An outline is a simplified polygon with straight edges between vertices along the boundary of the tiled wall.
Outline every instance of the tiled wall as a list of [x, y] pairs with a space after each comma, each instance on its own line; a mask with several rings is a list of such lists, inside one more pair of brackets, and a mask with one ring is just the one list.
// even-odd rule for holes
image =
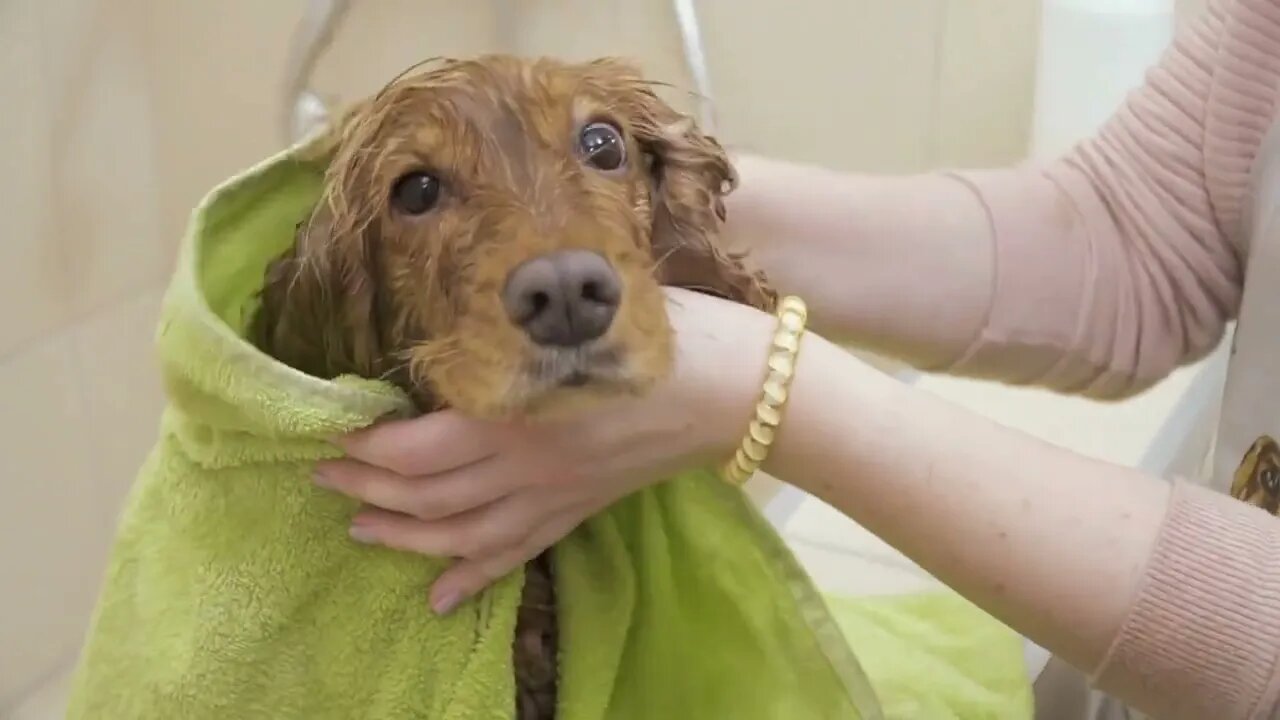
[[[93, 601], [118, 507], [154, 436], [162, 398], [150, 349], [155, 316], [187, 212], [208, 186], [276, 149], [285, 41], [304, 8], [302, 0], [195, 2], [160, 0], [13, 0], [0, 3], [0, 117], [0, 228], [0, 686], [0, 712], [61, 667], [77, 647]], [[461, 54], [489, 46], [492, 23], [484, 14], [459, 3], [379, 0], [355, 11], [346, 33], [348, 67], [360, 70], [341, 77], [352, 88], [373, 83], [418, 57], [417, 44]], [[434, 31], [420, 31], [429, 17], [437, 21]]]
[[[1025, 150], [1031, 105], [1038, 3], [1031, 0], [831, 0], [698, 2], [720, 132], [730, 144], [751, 150], [852, 169], [900, 172], [939, 166], [999, 163], [1018, 159]], [[637, 59], [651, 75], [690, 87], [671, 4], [665, 0], [604, 3], [593, 0], [526, 2], [507, 0], [496, 5], [516, 10], [501, 37], [521, 51], [583, 57], [612, 53]], [[594, 32], [565, 29], [587, 22], [597, 24]]]
[[154, 152], [154, 116], [136, 4], [128, 1], [107, 3], [17, 1], [0, 4], [0, 152], [5, 170], [0, 176], [0, 450], [0, 642], [0, 705], [74, 648], [91, 599], [119, 499], [151, 433], [159, 398], [146, 350], [159, 286], [168, 262], [167, 241], [157, 232], [159, 175]]
[[[157, 305], [188, 210], [209, 186], [277, 148], [285, 43], [305, 1], [8, 0], [0, 7], [0, 179], [0, 530], [0, 711], [59, 667], [78, 645], [121, 499], [152, 438], [161, 401], [149, 348]], [[731, 145], [847, 168], [893, 172], [1013, 161], [1024, 151], [1030, 109], [1038, 3], [1033, 0], [738, 0], [701, 3], [721, 130]], [[319, 72], [319, 86], [338, 97], [353, 98], [423, 56], [502, 49], [573, 56], [624, 54], [640, 60], [655, 76], [687, 86], [677, 30], [667, 0], [498, 0], [464, 3], [447, 0], [370, 0], [356, 3]]]

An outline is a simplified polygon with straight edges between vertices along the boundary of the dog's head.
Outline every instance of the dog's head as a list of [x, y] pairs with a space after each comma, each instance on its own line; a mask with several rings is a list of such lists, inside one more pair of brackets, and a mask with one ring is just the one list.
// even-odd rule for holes
[[535, 415], [576, 397], [642, 392], [669, 373], [673, 346], [660, 285], [686, 286], [767, 308], [775, 299], [762, 280], [716, 244], [725, 196], [736, 180], [722, 146], [664, 103], [634, 69], [611, 59], [582, 64], [492, 56], [470, 61], [443, 61], [424, 71], [402, 77], [350, 112], [335, 128], [325, 194], [312, 216], [300, 225], [294, 249], [269, 270], [257, 331], [263, 348], [290, 364], [323, 377], [349, 373], [386, 377], [409, 389], [425, 410], [446, 404], [480, 416]]
[[1230, 493], [1233, 497], [1264, 509], [1274, 515], [1280, 515], [1280, 443], [1269, 436], [1262, 436], [1252, 444], [1237, 468], [1234, 475]]

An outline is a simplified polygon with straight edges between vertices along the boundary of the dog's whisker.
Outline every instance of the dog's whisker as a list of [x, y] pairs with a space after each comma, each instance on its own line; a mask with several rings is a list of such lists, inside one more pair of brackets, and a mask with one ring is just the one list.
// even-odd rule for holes
[[388, 381], [396, 377], [401, 372], [409, 368], [411, 364], [407, 362], [402, 362], [389, 367], [380, 374], [379, 379], [383, 381]]
[[664, 252], [661, 256], [654, 261], [653, 266], [655, 271], [659, 270], [678, 250], [678, 247], [672, 247]]

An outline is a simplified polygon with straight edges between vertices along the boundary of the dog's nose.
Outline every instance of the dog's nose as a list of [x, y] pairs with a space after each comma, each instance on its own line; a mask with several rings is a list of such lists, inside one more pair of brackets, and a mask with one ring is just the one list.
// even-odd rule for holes
[[523, 328], [534, 342], [541, 345], [577, 346], [602, 336], [611, 324], [621, 297], [620, 281], [610, 264], [600, 254], [583, 250], [559, 251], [524, 262], [509, 274], [503, 293], [503, 302], [511, 321]]

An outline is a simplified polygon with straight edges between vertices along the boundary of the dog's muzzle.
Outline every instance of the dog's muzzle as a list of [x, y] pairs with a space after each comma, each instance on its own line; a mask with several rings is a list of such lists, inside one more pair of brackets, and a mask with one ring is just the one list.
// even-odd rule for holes
[[584, 250], [562, 250], [528, 260], [514, 269], [509, 275], [502, 293], [502, 300], [509, 319], [537, 345], [549, 348], [579, 348], [601, 337], [609, 330], [620, 302], [622, 293], [621, 281], [610, 263], [597, 253]]

